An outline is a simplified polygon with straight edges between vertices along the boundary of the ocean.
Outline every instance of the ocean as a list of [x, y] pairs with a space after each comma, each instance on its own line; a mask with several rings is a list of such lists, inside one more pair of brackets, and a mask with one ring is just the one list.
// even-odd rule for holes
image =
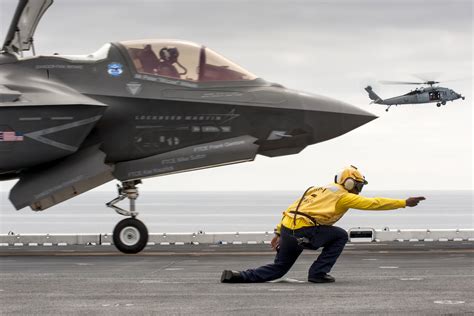
[[[271, 231], [280, 220], [282, 211], [303, 193], [299, 192], [278, 191], [228, 192], [164, 192], [142, 191], [137, 203], [140, 219], [145, 223], [151, 233], [224, 232], [254, 232]], [[473, 191], [408, 191], [364, 191], [364, 196], [378, 196], [396, 198], [406, 198], [410, 196], [424, 196], [428, 199], [416, 207], [389, 211], [369, 211], [349, 210], [346, 214], [336, 225], [346, 229], [354, 227], [370, 227], [376, 229], [388, 228], [393, 229], [451, 229], [474, 228]], [[116, 192], [88, 192], [42, 212], [33, 212], [28, 207], [17, 212], [9, 201], [7, 192], [0, 192], [0, 235], [12, 232], [16, 234], [37, 233], [110, 233], [118, 221], [124, 218], [104, 205], [116, 196]], [[127, 201], [123, 201], [121, 205], [128, 207]]]

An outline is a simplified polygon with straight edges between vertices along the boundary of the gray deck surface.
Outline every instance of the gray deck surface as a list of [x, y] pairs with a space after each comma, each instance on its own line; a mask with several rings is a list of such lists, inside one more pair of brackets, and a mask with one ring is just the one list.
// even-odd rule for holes
[[[38, 247], [0, 247], [0, 315], [295, 315], [339, 315], [343, 314], [360, 315], [447, 315], [474, 315], [474, 242], [416, 243], [403, 243], [365, 244], [349, 244], [331, 273], [338, 280], [332, 284], [312, 284], [306, 282], [307, 270], [318, 253], [306, 250], [282, 282], [254, 284], [220, 284], [220, 274], [223, 269], [243, 269], [258, 266], [269, 262], [274, 258], [267, 245], [217, 245], [151, 246], [139, 255], [121, 255], [112, 246]], [[300, 284], [293, 280], [305, 281]]]

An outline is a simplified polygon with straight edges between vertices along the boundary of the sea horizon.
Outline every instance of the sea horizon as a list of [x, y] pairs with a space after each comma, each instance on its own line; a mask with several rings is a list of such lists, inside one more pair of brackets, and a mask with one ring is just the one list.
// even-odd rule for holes
[[[137, 203], [139, 217], [147, 226], [150, 233], [230, 232], [271, 231], [280, 220], [282, 211], [303, 193], [295, 190], [236, 191], [154, 191], [141, 190]], [[419, 206], [391, 211], [369, 211], [349, 210], [343, 218], [335, 224], [345, 229], [356, 227], [368, 227], [376, 229], [464, 229], [474, 228], [474, 216], [473, 212], [474, 190], [408, 190], [368, 190], [363, 192], [363, 196], [372, 197], [376, 196], [405, 199], [410, 196], [426, 195], [427, 200], [421, 202]], [[82, 233], [110, 233], [117, 222], [125, 218], [104, 205], [117, 196], [115, 191], [90, 191], [41, 212], [33, 212], [28, 207], [16, 212], [8, 199], [8, 192], [0, 192], [0, 234], [26, 234], [37, 233], [41, 234]], [[120, 205], [125, 208], [129, 205], [124, 200]]]

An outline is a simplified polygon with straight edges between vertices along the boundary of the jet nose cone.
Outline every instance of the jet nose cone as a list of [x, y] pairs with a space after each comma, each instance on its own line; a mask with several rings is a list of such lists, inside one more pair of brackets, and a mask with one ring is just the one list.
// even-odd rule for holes
[[311, 126], [314, 140], [315, 143], [339, 136], [359, 127], [377, 118], [377, 116], [369, 112], [347, 103], [321, 96], [304, 94], [300, 94], [303, 108], [305, 111], [305, 124]]

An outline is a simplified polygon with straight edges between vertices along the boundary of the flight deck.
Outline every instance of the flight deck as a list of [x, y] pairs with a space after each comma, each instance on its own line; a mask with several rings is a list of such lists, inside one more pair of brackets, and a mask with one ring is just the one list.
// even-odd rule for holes
[[474, 308], [472, 293], [474, 286], [474, 240], [420, 241], [349, 242], [331, 273], [337, 280], [332, 284], [313, 284], [306, 281], [308, 268], [319, 252], [305, 250], [294, 266], [284, 278], [276, 282], [253, 284], [220, 284], [220, 275], [223, 269], [243, 270], [271, 262], [274, 254], [268, 244], [215, 244], [161, 244], [149, 245], [138, 255], [124, 255], [111, 245], [0, 246], [0, 315], [81, 315], [90, 314], [113, 315], [210, 315], [252, 315], [309, 314], [394, 315], [406, 314], [429, 315], [472, 315]]

